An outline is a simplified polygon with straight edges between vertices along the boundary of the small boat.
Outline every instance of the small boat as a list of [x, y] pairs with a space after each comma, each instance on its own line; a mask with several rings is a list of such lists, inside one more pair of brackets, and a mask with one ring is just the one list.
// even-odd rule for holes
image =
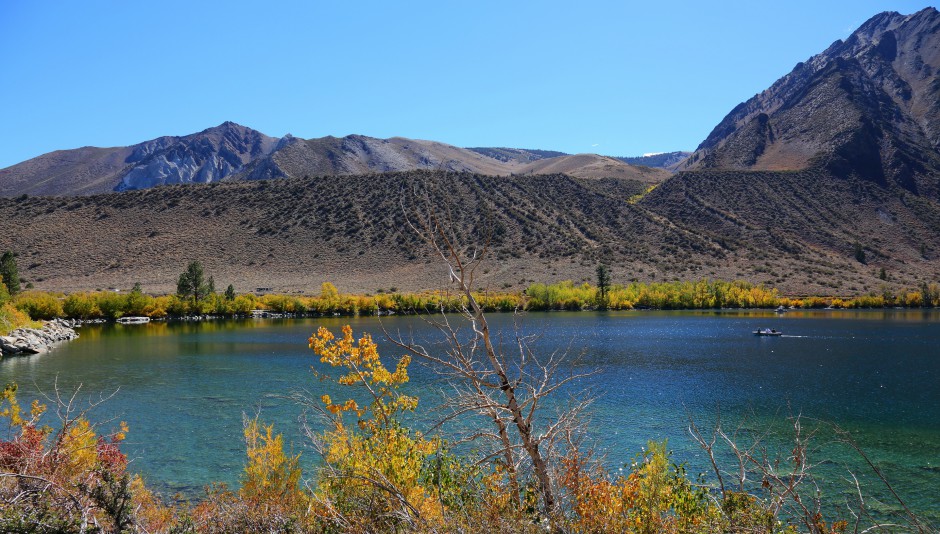
[[763, 328], [764, 329], [759, 329], [753, 332], [756, 336], [782, 336], [783, 334], [782, 332], [775, 329]]
[[116, 322], [120, 324], [145, 324], [150, 322], [150, 318], [143, 316], [125, 316], [117, 319]]
[[787, 312], [788, 310], [782, 305], [781, 305], [774, 311], [778, 314], [783, 314]]

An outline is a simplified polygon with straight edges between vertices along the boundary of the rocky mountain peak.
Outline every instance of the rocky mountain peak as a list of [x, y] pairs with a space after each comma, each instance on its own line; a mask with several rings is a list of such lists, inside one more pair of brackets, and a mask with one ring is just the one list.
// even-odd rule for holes
[[886, 184], [896, 184], [915, 192], [940, 192], [937, 176], [940, 171], [940, 82], [936, 75], [940, 65], [940, 12], [929, 7], [909, 16], [889, 11], [872, 17], [844, 41], [837, 41], [825, 51], [801, 63], [769, 88], [733, 109], [683, 165], [684, 169], [789, 170], [823, 167], [842, 176], [854, 175]]
[[241, 171], [249, 163], [272, 153], [279, 146], [279, 139], [266, 136], [258, 131], [227, 121], [219, 125], [184, 137], [163, 137], [136, 145], [126, 161], [131, 165], [115, 189], [121, 191], [153, 187], [158, 185], [199, 182], [205, 183], [218, 181]]

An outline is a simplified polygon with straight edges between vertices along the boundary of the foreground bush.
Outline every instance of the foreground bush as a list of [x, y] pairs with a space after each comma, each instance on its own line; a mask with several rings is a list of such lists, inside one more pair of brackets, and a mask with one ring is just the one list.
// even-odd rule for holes
[[39, 323], [34, 323], [30, 318], [28, 314], [18, 309], [10, 302], [11, 296], [7, 288], [4, 283], [0, 280], [0, 336], [5, 335], [18, 328], [27, 327], [38, 327]]
[[13, 438], [0, 441], [0, 527], [3, 532], [123, 532], [134, 527], [131, 486], [133, 481], [126, 470], [127, 458], [118, 450], [127, 427], [109, 436], [100, 436], [82, 414], [74, 415], [69, 410], [70, 404], [64, 405], [63, 418], [57, 431], [37, 424], [46, 407], [34, 402], [26, 415], [16, 400], [16, 386], [9, 385], [3, 389], [0, 415], [8, 421]]

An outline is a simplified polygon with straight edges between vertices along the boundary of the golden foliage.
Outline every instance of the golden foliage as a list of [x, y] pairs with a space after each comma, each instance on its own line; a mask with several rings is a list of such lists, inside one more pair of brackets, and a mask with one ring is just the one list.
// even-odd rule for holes
[[8, 302], [0, 306], [0, 335], [5, 335], [14, 330], [20, 328], [39, 328], [41, 323], [31, 320], [27, 313], [19, 310], [12, 303]]
[[285, 454], [282, 434], [273, 435], [273, 425], [262, 426], [257, 418], [246, 421], [244, 432], [248, 461], [242, 481], [240, 495], [247, 500], [257, 503], [263, 503], [268, 501], [279, 502], [289, 507], [304, 501], [300, 488], [301, 471], [299, 465], [299, 455], [292, 456]]
[[650, 442], [643, 456], [636, 461], [628, 475], [610, 476], [596, 464], [580, 456], [566, 457], [562, 462], [561, 484], [568, 491], [571, 513], [568, 528], [574, 532], [625, 532], [649, 534], [656, 533], [695, 533], [722, 532], [722, 520], [720, 512], [710, 502], [706, 491], [691, 484], [680, 466], [671, 466], [665, 443]]
[[36, 291], [29, 291], [18, 294], [13, 300], [13, 303], [16, 308], [29, 315], [32, 320], [47, 320], [62, 316], [63, 312], [62, 305], [57, 295]]
[[[673, 309], [704, 309], [728, 307], [735, 308], [771, 308], [777, 305], [779, 298], [777, 291], [742, 281], [728, 282], [703, 280], [696, 281], [655, 283], [648, 284], [634, 283], [626, 286], [614, 285], [609, 288], [607, 295], [608, 308], [616, 310], [624, 310], [638, 308]], [[597, 301], [597, 288], [586, 283], [576, 286], [570, 280], [554, 284], [533, 284], [525, 292], [529, 298], [526, 308], [530, 310], [550, 310], [554, 309], [577, 310], [593, 306]]]
[[[376, 345], [367, 333], [356, 341], [348, 324], [342, 328], [342, 337], [336, 338], [329, 330], [321, 327], [309, 341], [310, 346], [325, 364], [345, 372], [335, 380], [338, 385], [364, 389], [372, 399], [368, 405], [361, 406], [353, 399], [335, 403], [327, 394], [320, 398], [333, 426], [322, 435], [325, 465], [322, 470], [317, 493], [318, 499], [329, 504], [336, 515], [334, 519], [362, 529], [370, 525], [382, 525], [390, 528], [401, 522], [440, 522], [445, 512], [439, 487], [425, 485], [424, 470], [430, 457], [443, 452], [441, 439], [429, 438], [404, 426], [398, 418], [402, 413], [414, 411], [418, 402], [417, 398], [402, 394], [398, 388], [409, 381], [408, 368], [410, 357], [402, 356], [392, 372], [381, 361]], [[351, 427], [344, 421], [347, 415], [353, 416], [357, 424]]]

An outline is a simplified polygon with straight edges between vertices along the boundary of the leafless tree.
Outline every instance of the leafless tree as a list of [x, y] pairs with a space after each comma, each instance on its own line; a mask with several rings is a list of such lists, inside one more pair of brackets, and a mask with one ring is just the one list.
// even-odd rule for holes
[[[836, 425], [806, 418], [799, 414], [792, 415], [788, 418], [792, 427], [792, 449], [785, 454], [777, 454], [767, 442], [773, 433], [769, 428], [762, 431], [746, 430], [750, 425], [743, 421], [730, 430], [724, 428], [720, 414], [710, 432], [704, 432], [690, 419], [689, 432], [705, 453], [718, 481], [719, 497], [725, 501], [734, 494], [754, 494], [759, 492], [765, 495], [764, 507], [774, 518], [783, 517], [800, 522], [811, 534], [828, 534], [824, 523], [822, 494], [816, 480], [816, 470], [824, 461], [811, 459], [820, 455], [822, 447], [818, 444], [820, 430], [831, 427], [837, 443], [845, 444], [854, 449], [883, 483], [904, 511], [906, 524], [886, 523], [871, 516], [867, 510], [864, 492], [854, 473], [848, 472], [856, 494], [854, 502], [845, 501], [846, 509], [854, 520], [851, 531], [857, 534], [878, 531], [898, 531], [924, 533], [933, 532], [932, 528], [911, 511], [880, 470], [854, 441], [848, 433]], [[722, 466], [722, 451], [733, 456], [733, 464], [730, 468]], [[809, 429], [805, 426], [806, 421], [812, 423]]]
[[412, 191], [411, 203], [401, 202], [409, 224], [442, 262], [453, 288], [461, 295], [464, 304], [460, 319], [451, 318], [442, 313], [439, 318], [426, 320], [447, 340], [442, 344], [425, 345], [411, 337], [384, 332], [391, 341], [411, 355], [429, 364], [448, 377], [453, 395], [447, 405], [449, 411], [447, 419], [480, 416], [487, 423], [473, 426], [465, 435], [464, 440], [487, 443], [489, 447], [482, 461], [496, 461], [505, 471], [516, 502], [520, 503], [521, 490], [530, 475], [541, 498], [542, 510], [549, 520], [556, 519], [559, 511], [559, 497], [554, 478], [555, 468], [561, 455], [576, 441], [570, 437], [580, 432], [583, 422], [581, 414], [590, 400], [583, 397], [575, 398], [549, 418], [546, 414], [550, 397], [559, 397], [565, 387], [589, 373], [574, 372], [565, 364], [568, 350], [539, 355], [532, 348], [530, 338], [521, 334], [518, 321], [510, 342], [501, 334], [492, 330], [483, 309], [473, 291], [478, 271], [488, 255], [490, 239], [487, 235], [470, 238], [459, 229], [447, 205], [434, 205], [427, 191]]

